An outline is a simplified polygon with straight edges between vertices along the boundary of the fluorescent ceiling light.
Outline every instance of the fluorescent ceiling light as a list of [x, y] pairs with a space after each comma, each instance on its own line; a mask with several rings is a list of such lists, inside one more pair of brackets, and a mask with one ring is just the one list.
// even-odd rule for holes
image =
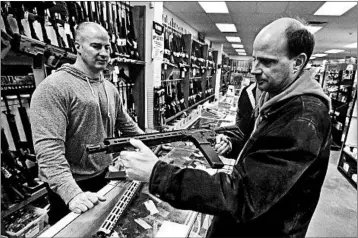
[[241, 42], [241, 41], [240, 37], [238, 37], [226, 36], [227, 40], [230, 42]]
[[323, 57], [328, 55], [326, 54], [315, 54], [311, 56], [318, 57]]
[[234, 24], [220, 23], [216, 23], [216, 25], [222, 33], [223, 32], [237, 32], [237, 30]]
[[237, 52], [241, 52], [244, 53], [245, 51], [245, 49], [236, 49]]
[[316, 15], [335, 16], [340, 16], [342, 15], [357, 4], [357, 2], [326, 2], [313, 14]]
[[337, 53], [344, 52], [344, 50], [332, 49], [324, 52], [325, 53]]
[[306, 29], [313, 34], [322, 28], [322, 26], [315, 26], [309, 25], [305, 27], [307, 28]]
[[206, 13], [229, 13], [228, 9], [225, 2], [198, 2]]
[[346, 48], [357, 48], [357, 42], [350, 44], [343, 46]]
[[235, 48], [243, 48], [245, 47], [241, 44], [232, 44], [232, 47]]
[[248, 54], [244, 53], [238, 53], [238, 55], [246, 56]]
[[311, 56], [310, 59], [315, 59], [317, 57]]

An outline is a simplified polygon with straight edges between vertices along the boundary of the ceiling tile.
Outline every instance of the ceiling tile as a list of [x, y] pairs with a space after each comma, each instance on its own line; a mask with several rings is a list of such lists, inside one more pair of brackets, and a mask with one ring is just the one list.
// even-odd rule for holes
[[234, 2], [229, 1], [225, 3], [227, 3], [228, 9], [230, 13], [230, 14], [243, 13], [255, 13], [257, 10], [257, 2], [246, 2], [232, 1]]
[[213, 23], [233, 23], [232, 18], [230, 14], [207, 14], [209, 18], [210, 18]]
[[257, 12], [260, 13], [283, 13], [286, 9], [288, 5], [288, 2], [259, 2], [257, 8]]
[[181, 13], [180, 15], [184, 18], [181, 18], [186, 22], [202, 24], [206, 24], [211, 23], [211, 21], [208, 15], [209, 14], [203, 13], [195, 13], [195, 14], [184, 12], [186, 13], [182, 12]]
[[295, 17], [304, 14], [309, 14], [313, 15], [313, 13], [325, 2], [300, 2], [295, 1], [293, 2], [289, 2], [288, 6], [286, 10], [287, 13], [290, 14], [291, 17]]
[[196, 2], [191, 2], [173, 1], [164, 1], [163, 4], [163, 6], [172, 12], [183, 12], [200, 13], [205, 13], [205, 12], [200, 5]]

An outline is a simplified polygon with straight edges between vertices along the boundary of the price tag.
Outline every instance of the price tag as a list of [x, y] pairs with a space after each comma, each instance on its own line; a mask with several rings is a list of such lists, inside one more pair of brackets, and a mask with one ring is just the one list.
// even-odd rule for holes
[[185, 78], [185, 71], [183, 69], [181, 72], [181, 78]]
[[65, 23], [64, 26], [64, 30], [66, 34], [72, 35], [70, 28], [70, 25], [67, 23]]
[[149, 201], [144, 202], [144, 204], [149, 212], [150, 212], [150, 215], [153, 215], [160, 212], [158, 210], [157, 208], [153, 202], [152, 200], [147, 200]]
[[114, 83], [118, 82], [118, 77], [117, 73], [113, 71], [113, 75], [112, 73], [113, 77], [113, 82], [116, 82]]
[[147, 230], [148, 229], [152, 228], [149, 224], [140, 218], [136, 219], [133, 220], [142, 227]]
[[117, 42], [116, 41], [115, 35], [113, 33], [112, 36], [112, 41], [111, 39], [112, 43], [113, 43]]
[[117, 74], [119, 74], [119, 67], [118, 66], [114, 66], [114, 72]]
[[196, 69], [194, 67], [193, 69], [193, 74], [194, 78], [196, 74]]
[[168, 64], [164, 63], [164, 70], [167, 70], [167, 65]]
[[349, 169], [349, 165], [346, 163], [343, 164], [343, 168], [347, 173]]

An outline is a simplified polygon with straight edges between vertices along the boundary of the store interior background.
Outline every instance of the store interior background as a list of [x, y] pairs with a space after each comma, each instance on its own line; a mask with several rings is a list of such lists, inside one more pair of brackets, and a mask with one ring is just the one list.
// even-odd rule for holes
[[[222, 55], [234, 60], [245, 62], [250, 65], [252, 61], [252, 47], [256, 34], [267, 24], [280, 17], [300, 17], [315, 27], [323, 27], [314, 33], [316, 41], [315, 49], [310, 61], [310, 65], [320, 71], [322, 79], [325, 65], [340, 63], [357, 64], [357, 4], [341, 16], [319, 16], [314, 14], [324, 2], [226, 2], [228, 13], [206, 13], [198, 2], [167, 2], [129, 2], [133, 6], [146, 6], [145, 16], [144, 31], [139, 33], [143, 37], [145, 56], [143, 60], [145, 64], [143, 72], [144, 84], [140, 88], [143, 92], [143, 96], [145, 100], [142, 124], [145, 128], [153, 129], [154, 125], [153, 90], [154, 83], [152, 79], [157, 70], [161, 70], [161, 64], [152, 59], [152, 35], [153, 21], [163, 25], [163, 15], [167, 16], [168, 21], [173, 20], [179, 26], [183, 28], [197, 40], [199, 33], [205, 37], [205, 41], [213, 50], [218, 51], [218, 59], [217, 64], [223, 69]], [[331, 157], [326, 179], [318, 206], [306, 237], [357, 237], [357, 198], [356, 189], [336, 170], [341, 151], [332, 150]], [[6, 58], [1, 60], [3, 65], [14, 65], [13, 61], [21, 61], [26, 65], [32, 65], [32, 57], [20, 57], [10, 51]], [[236, 28], [237, 32], [220, 32], [215, 23], [233, 23]], [[356, 122], [352, 124], [350, 137], [357, 146]], [[36, 84], [40, 83], [44, 77], [40, 69], [34, 69]], [[220, 80], [216, 80], [215, 91], [215, 97], [218, 101], [220, 96]], [[8, 126], [4, 124], [7, 136], [10, 141], [10, 147], [14, 148], [9, 131]], [[226, 37], [241, 37], [239, 42], [229, 42]], [[331, 49], [344, 50], [338, 53], [324, 53]], [[218, 70], [215, 78], [220, 79], [224, 70]], [[25, 137], [20, 124], [19, 129], [21, 139]], [[241, 44], [240, 48], [235, 48], [232, 44]], [[3, 101], [1, 110], [6, 110]], [[244, 75], [251, 78], [250, 73]], [[1, 121], [5, 120], [2, 114]], [[321, 56], [316, 54], [326, 54]]]

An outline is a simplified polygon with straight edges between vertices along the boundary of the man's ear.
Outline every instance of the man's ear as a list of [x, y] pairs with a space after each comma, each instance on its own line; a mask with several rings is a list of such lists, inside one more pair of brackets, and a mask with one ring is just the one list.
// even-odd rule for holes
[[79, 49], [80, 51], [80, 46], [79, 42], [76, 41], [75, 44], [76, 51], [80, 54]]
[[308, 59], [306, 54], [305, 53], [301, 53], [301, 54], [297, 56], [294, 64], [294, 72], [299, 72], [304, 69], [303, 68], [303, 67]]

